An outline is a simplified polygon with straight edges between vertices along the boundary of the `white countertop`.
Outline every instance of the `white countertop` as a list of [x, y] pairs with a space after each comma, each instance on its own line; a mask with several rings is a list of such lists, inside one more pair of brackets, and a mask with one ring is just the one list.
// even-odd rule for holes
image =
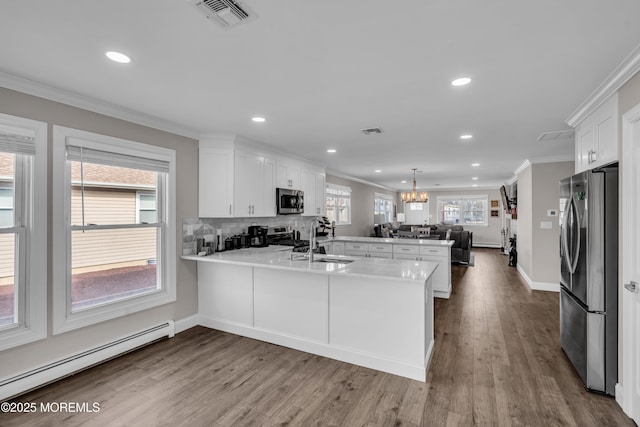
[[[221, 252], [206, 256], [186, 255], [182, 259], [195, 261], [231, 264], [238, 264], [247, 266], [300, 271], [314, 273], [358, 277], [382, 278], [405, 281], [418, 281], [423, 282], [431, 276], [438, 265], [438, 262], [351, 257], [339, 255], [323, 255], [315, 254], [315, 258], [328, 258], [347, 261], [351, 260], [351, 263], [331, 262], [315, 262], [311, 263], [307, 260], [290, 260], [290, 248], [279, 246], [272, 246], [264, 248], [250, 248]], [[302, 253], [294, 253], [298, 256], [305, 255]]]
[[341, 236], [335, 236], [321, 242], [323, 243], [332, 242], [352, 242], [375, 243], [382, 243], [401, 244], [429, 246], [452, 247], [455, 240], [421, 239], [403, 238], [391, 238], [369, 237]]

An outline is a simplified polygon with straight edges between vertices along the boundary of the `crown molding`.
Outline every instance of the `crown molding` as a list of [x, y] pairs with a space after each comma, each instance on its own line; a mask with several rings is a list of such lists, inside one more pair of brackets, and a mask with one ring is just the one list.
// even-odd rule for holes
[[353, 181], [372, 186], [383, 189], [389, 191], [399, 192], [399, 190], [392, 188], [379, 184], [371, 182], [358, 178], [347, 175], [335, 170], [331, 169], [326, 169], [325, 172], [328, 175], [336, 176], [336, 177]]
[[621, 63], [585, 100], [565, 121], [570, 126], [575, 127], [583, 120], [615, 93], [631, 78], [640, 71], [640, 45], [638, 45]]
[[0, 71], [0, 86], [13, 90], [68, 105], [130, 122], [193, 139], [199, 139], [200, 132], [176, 123], [120, 106], [65, 90], [53, 87], [30, 80], [5, 73]]
[[517, 179], [517, 175], [533, 164], [551, 163], [566, 162], [570, 161], [572, 162], [575, 160], [573, 155], [568, 154], [566, 155], [551, 156], [545, 157], [540, 157], [529, 159], [525, 159], [514, 171], [515, 176], [510, 179]]

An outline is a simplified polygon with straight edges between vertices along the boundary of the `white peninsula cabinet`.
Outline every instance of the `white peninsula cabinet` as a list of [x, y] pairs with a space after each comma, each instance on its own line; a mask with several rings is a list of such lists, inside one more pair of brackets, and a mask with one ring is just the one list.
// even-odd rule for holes
[[327, 252], [333, 254], [369, 258], [382, 258], [402, 260], [427, 261], [437, 263], [438, 267], [432, 275], [432, 284], [435, 297], [449, 299], [451, 292], [451, 248], [453, 241], [418, 239], [394, 239], [386, 238], [341, 236], [331, 238], [326, 244]]
[[451, 267], [450, 269], [451, 259], [450, 254], [451, 252], [450, 247], [440, 247], [416, 245], [411, 245], [393, 244], [393, 259], [400, 259], [422, 261], [428, 261], [437, 262], [439, 266], [432, 276], [432, 280], [435, 296], [449, 298], [451, 290]]
[[378, 260], [360, 258], [338, 262], [321, 262], [311, 263], [306, 260], [291, 260], [288, 252], [265, 248], [261, 250], [245, 249], [219, 253], [204, 257], [186, 256], [182, 258], [197, 261], [198, 285], [198, 316], [200, 325], [300, 350], [425, 382], [434, 343], [433, 324], [433, 295], [431, 285], [431, 277], [436, 266], [429, 262]]

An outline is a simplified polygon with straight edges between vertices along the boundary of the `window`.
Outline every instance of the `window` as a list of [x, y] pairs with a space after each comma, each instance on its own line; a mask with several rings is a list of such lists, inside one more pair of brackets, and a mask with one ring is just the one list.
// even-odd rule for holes
[[55, 126], [54, 131], [54, 192], [65, 196], [54, 207], [54, 243], [56, 250], [54, 257], [54, 333], [59, 333], [170, 302], [175, 301], [175, 172], [175, 152], [168, 149]]
[[464, 225], [488, 225], [488, 220], [487, 216], [488, 208], [488, 195], [474, 195], [470, 196], [458, 196], [438, 197], [438, 210], [439, 220], [446, 223]]
[[326, 198], [326, 215], [329, 221], [335, 221], [335, 225], [347, 225], [351, 223], [351, 188], [327, 183], [325, 196]]
[[391, 222], [392, 217], [393, 197], [383, 194], [378, 193], [374, 193], [374, 223], [380, 224], [381, 223], [387, 223]]
[[422, 209], [426, 206], [425, 205], [429, 206], [425, 203], [409, 203], [405, 204], [407, 205], [410, 211], [424, 211], [422, 210], [428, 211], [428, 209]]
[[46, 245], [39, 239], [46, 234], [46, 124], [0, 113], [0, 351], [46, 337]]
[[153, 223], [157, 222], [156, 201], [156, 196], [155, 192], [138, 192], [137, 195], [137, 223]]

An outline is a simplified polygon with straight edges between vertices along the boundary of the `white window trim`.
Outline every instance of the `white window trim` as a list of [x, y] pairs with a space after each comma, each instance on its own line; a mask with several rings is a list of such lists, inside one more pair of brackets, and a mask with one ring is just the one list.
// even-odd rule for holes
[[47, 236], [47, 123], [4, 114], [0, 114], [0, 126], [11, 129], [17, 134], [33, 137], [36, 151], [33, 159], [30, 191], [31, 213], [26, 239], [25, 268], [26, 278], [25, 282], [26, 313], [24, 325], [0, 331], [0, 351], [46, 338], [47, 334], [47, 249], [42, 240], [42, 236]]
[[348, 197], [350, 202], [349, 205], [349, 218], [348, 222], [340, 223], [336, 223], [336, 227], [349, 226], [351, 225], [352, 213], [352, 200], [351, 195], [352, 191], [351, 187], [330, 183], [326, 183], [325, 188], [325, 211], [326, 209], [326, 198], [327, 196], [339, 198], [340, 197], [346, 197], [346, 195], [338, 195], [327, 193], [326, 189], [331, 188], [339, 191], [348, 192]]
[[485, 216], [484, 223], [480, 224], [470, 224], [462, 223], [453, 225], [460, 225], [466, 227], [488, 227], [489, 225], [490, 208], [489, 207], [489, 194], [482, 194], [466, 195], [460, 194], [462, 195], [455, 195], [447, 196], [445, 195], [437, 197], [437, 201], [436, 212], [438, 218], [438, 222], [440, 222], [440, 200], [449, 200], [476, 199], [485, 200], [487, 209], [485, 211]]
[[[176, 169], [176, 157], [175, 150], [59, 126], [53, 126], [53, 194], [62, 194], [66, 196], [53, 198], [53, 289], [53, 334], [59, 334], [176, 301]], [[85, 310], [72, 313], [68, 284], [69, 274], [70, 250], [67, 237], [70, 213], [66, 202], [70, 196], [71, 187], [66, 185], [68, 178], [66, 174], [66, 143], [69, 138], [75, 139], [74, 144], [80, 141], [83, 146], [140, 156], [167, 161], [169, 165], [167, 200], [160, 201], [160, 196], [156, 203], [164, 203], [166, 211], [166, 220], [158, 244], [158, 250], [162, 251], [163, 269], [161, 282], [163, 286], [159, 291]]]

